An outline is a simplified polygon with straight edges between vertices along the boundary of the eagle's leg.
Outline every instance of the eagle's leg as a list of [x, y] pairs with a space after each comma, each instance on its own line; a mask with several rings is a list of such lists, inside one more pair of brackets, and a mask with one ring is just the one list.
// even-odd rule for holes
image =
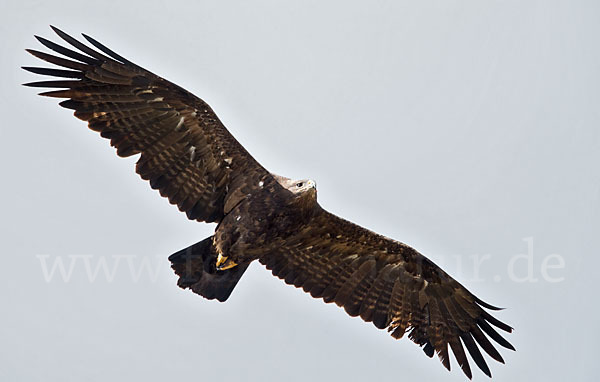
[[223, 255], [219, 253], [217, 257], [216, 264], [216, 269], [222, 271], [222, 270], [226, 270], [234, 267], [238, 265], [237, 263], [236, 263], [228, 257]]

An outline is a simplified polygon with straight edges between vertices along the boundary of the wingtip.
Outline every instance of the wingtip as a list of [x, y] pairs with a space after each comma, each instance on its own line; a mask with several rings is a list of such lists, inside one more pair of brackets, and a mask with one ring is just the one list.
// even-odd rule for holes
[[98, 48], [98, 45], [104, 46], [97, 41], [97, 40], [90, 36], [84, 33], [81, 33], [81, 34], [85, 39], [86, 40], [94, 46]]
[[488, 309], [496, 311], [500, 311], [505, 309], [506, 308], [494, 306], [488, 303], [487, 303], [476, 296], [473, 295], [473, 297], [478, 304]]
[[51, 25], [49, 25], [52, 30], [56, 33], [58, 34], [63, 33], [64, 33], [63, 31], [53, 25], [49, 24]]
[[33, 49], [26, 48], [25, 51], [34, 56], [38, 58], [43, 59], [42, 57], [46, 54], [42, 52], [37, 50]]
[[96, 44], [99, 44], [97, 40], [90, 36], [84, 33], [81, 33], [81, 34], [85, 39], [86, 40], [93, 45], [96, 46]]
[[26, 66], [21, 66], [21, 70], [22, 69], [29, 72], [37, 74], [40, 68], [36, 67]]
[[486, 370], [483, 370], [484, 374], [488, 376], [490, 378], [492, 378], [492, 374], [490, 368], [489, 370], [489, 366]]
[[461, 367], [463, 371], [463, 372], [469, 380], [472, 380], [472, 373], [470, 369], [469, 370], [465, 370], [461, 365]]
[[423, 348], [424, 353], [430, 358], [432, 358], [434, 354], [434, 348], [431, 344], [430, 342], [427, 342]]
[[57, 46], [53, 42], [45, 38], [40, 36], [34, 35], [34, 36], [38, 41], [40, 43], [46, 47], [53, 50], [57, 50], [52, 46]]
[[33, 81], [35, 82], [31, 82], [23, 83], [22, 86], [31, 87], [42, 87], [42, 85], [40, 85], [40, 81]]
[[52, 44], [53, 43], [49, 40], [43, 37], [36, 35], [34, 35], [34, 39], [35, 37], [39, 42], [45, 46], [48, 46], [48, 44]]
[[39, 96], [49, 97], [52, 98], [69, 98], [68, 91], [62, 90], [54, 90], [52, 91], [47, 91], [38, 93]]
[[66, 33], [60, 29], [52, 25], [50, 25], [51, 29], [62, 39], [68, 42], [71, 40], [73, 40], [73, 38]]
[[70, 99], [59, 102], [59, 104], [62, 107], [69, 109], [76, 110], [76, 109], [79, 104], [77, 101], [74, 101]]

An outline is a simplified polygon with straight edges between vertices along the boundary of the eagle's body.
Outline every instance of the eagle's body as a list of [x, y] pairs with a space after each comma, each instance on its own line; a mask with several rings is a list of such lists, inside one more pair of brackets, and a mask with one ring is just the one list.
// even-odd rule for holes
[[[322, 210], [316, 201], [316, 186], [296, 186], [300, 184], [305, 184], [309, 181], [295, 181], [281, 177], [258, 181], [258, 188], [241, 200], [218, 224], [213, 241], [217, 254], [223, 256], [232, 264], [245, 264], [258, 259], [280, 247], [282, 243], [297, 234], [301, 227], [310, 225], [314, 216]], [[228, 269], [227, 265], [218, 266], [219, 269]]]
[[178, 86], [132, 63], [91, 38], [84, 35], [100, 52], [53, 28], [60, 37], [79, 51], [69, 49], [39, 37], [42, 44], [67, 58], [29, 50], [34, 56], [67, 69], [26, 67], [30, 72], [62, 78], [58, 80], [36, 82], [25, 85], [60, 89], [41, 94], [52, 97], [68, 98], [60, 104], [75, 111], [75, 116], [88, 122], [88, 126], [110, 140], [120, 157], [140, 154], [135, 171], [192, 220], [217, 223], [214, 235], [169, 256], [173, 268], [179, 277], [178, 284], [210, 299], [226, 300], [250, 263], [256, 259], [286, 282], [302, 289], [312, 296], [342, 306], [350, 316], [357, 316], [381, 329], [387, 328], [396, 339], [406, 334], [430, 356], [437, 353], [444, 366], [450, 370], [449, 347], [468, 378], [471, 372], [464, 347], [484, 373], [491, 374], [479, 348], [499, 362], [504, 361], [488, 337], [504, 347], [515, 350], [491, 325], [510, 333], [512, 328], [493, 317], [485, 309], [498, 310], [474, 295], [432, 262], [409, 246], [377, 234], [327, 212], [317, 202], [316, 183], [311, 180], [296, 181], [268, 172], [234, 139], [205, 102]]

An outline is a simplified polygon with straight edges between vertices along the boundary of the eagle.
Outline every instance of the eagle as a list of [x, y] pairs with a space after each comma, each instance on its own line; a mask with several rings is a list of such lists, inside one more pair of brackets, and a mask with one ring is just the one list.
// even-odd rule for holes
[[322, 208], [317, 201], [317, 186], [314, 180], [294, 180], [271, 173], [257, 162], [229, 132], [207, 103], [179, 86], [131, 62], [85, 34], [87, 45], [52, 26], [54, 31], [70, 48], [35, 35], [40, 43], [59, 55], [26, 49], [34, 56], [57, 67], [22, 67], [28, 71], [54, 79], [23, 84], [31, 87], [52, 89], [39, 95], [64, 99], [59, 106], [74, 110], [75, 117], [87, 122], [89, 128], [110, 141], [119, 157], [128, 157], [139, 154], [135, 171], [164, 197], [192, 220], [217, 224], [213, 235], [168, 257], [180, 286], [211, 300], [226, 301], [251, 262], [258, 260], [275, 276], [327, 303], [335, 303], [351, 316], [359, 316], [379, 329], [386, 329], [396, 340], [406, 335], [431, 358], [436, 353], [444, 367], [450, 370], [449, 348], [469, 380], [472, 374], [465, 348], [476, 365], [490, 378], [492, 374], [480, 349], [497, 362], [505, 363], [492, 341], [506, 349], [516, 350], [496, 329], [511, 333], [513, 329], [488, 313], [500, 309], [481, 300], [430, 260], [408, 245], [383, 236], [336, 216]]

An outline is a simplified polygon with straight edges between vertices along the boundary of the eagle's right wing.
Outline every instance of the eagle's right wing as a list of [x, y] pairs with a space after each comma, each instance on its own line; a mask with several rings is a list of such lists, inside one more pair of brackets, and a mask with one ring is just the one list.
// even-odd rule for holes
[[157, 189], [191, 219], [209, 222], [218, 221], [242, 199], [255, 190], [277, 182], [231, 135], [206, 103], [182, 88], [128, 61], [88, 36], [83, 36], [101, 52], [94, 50], [54, 27], [52, 28], [60, 37], [79, 51], [71, 50], [40, 37], [35, 36], [44, 46], [68, 58], [60, 57], [33, 50], [27, 51], [42, 60], [68, 69], [55, 69], [35, 67], [23, 67], [30, 72], [66, 79], [28, 83], [26, 86], [64, 89], [40, 93], [49, 97], [68, 98], [59, 105], [75, 110], [75, 116], [87, 122], [90, 129], [97, 131], [115, 147], [119, 156], [125, 157], [141, 153], [136, 169], [142, 178], [149, 181], [152, 188]]
[[495, 360], [504, 363], [502, 357], [488, 338], [509, 349], [515, 350], [491, 325], [511, 333], [512, 328], [489, 314], [484, 308], [495, 310], [499, 309], [480, 300], [435, 264], [412, 248], [404, 244], [375, 233], [318, 208], [316, 214], [308, 224], [299, 227], [295, 234], [281, 239], [275, 251], [267, 253], [259, 259], [274, 275], [328, 303], [334, 302], [352, 316], [357, 316], [381, 329], [387, 328], [394, 338], [400, 338], [408, 331], [408, 337], [423, 348], [426, 354], [431, 357], [436, 352], [446, 369], [450, 370], [449, 346], [463, 371], [470, 379], [472, 374], [463, 346], [467, 349], [476, 364], [486, 375], [492, 376], [479, 347]]

